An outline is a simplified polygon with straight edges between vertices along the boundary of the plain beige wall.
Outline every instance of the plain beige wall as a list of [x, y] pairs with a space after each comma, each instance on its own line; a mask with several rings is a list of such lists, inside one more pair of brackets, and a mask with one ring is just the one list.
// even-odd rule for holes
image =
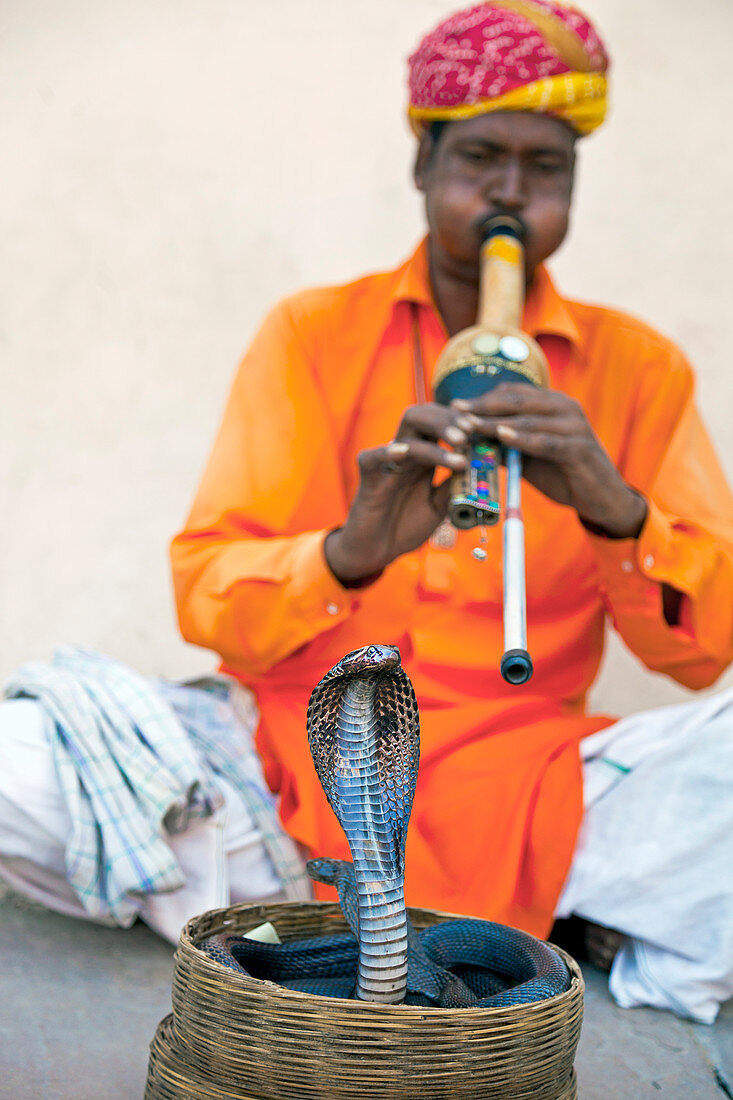
[[[182, 676], [213, 668], [214, 657], [178, 639], [168, 577], [167, 542], [186, 514], [238, 357], [270, 304], [301, 285], [344, 280], [400, 261], [422, 233], [421, 209], [409, 181], [413, 143], [403, 118], [405, 59], [422, 33], [456, 6], [440, 0], [281, 0], [268, 4], [233, 0], [3, 0], [0, 51], [2, 91], [0, 198], [0, 343], [2, 363], [0, 510], [2, 529], [0, 676], [69, 640], [114, 654], [145, 672]], [[552, 266], [565, 292], [629, 309], [678, 340], [698, 366], [702, 409], [730, 475], [733, 471], [729, 354], [732, 184], [728, 100], [733, 8], [727, 0], [587, 0], [614, 56], [611, 118], [605, 129], [583, 143], [573, 232]], [[594, 699], [616, 714], [685, 696], [683, 692], [642, 670], [614, 643]]]

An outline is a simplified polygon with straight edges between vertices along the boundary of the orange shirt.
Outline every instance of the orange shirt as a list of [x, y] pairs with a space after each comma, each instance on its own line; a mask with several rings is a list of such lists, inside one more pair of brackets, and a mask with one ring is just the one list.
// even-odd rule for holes
[[[589, 534], [572, 510], [554, 503], [524, 482], [528, 639], [535, 676], [523, 687], [505, 685], [499, 673], [502, 642], [501, 531], [489, 530], [488, 563], [474, 561], [475, 532], [460, 532], [452, 550], [427, 545], [397, 560], [368, 588], [345, 590], [328, 571], [322, 551], [326, 532], [342, 523], [357, 486], [357, 453], [392, 439], [404, 409], [416, 400], [412, 315], [416, 309], [427, 393], [434, 364], [447, 338], [429, 290], [425, 242], [402, 267], [339, 287], [305, 291], [283, 302], [269, 315], [240, 366], [212, 454], [185, 528], [173, 541], [172, 558], [181, 631], [188, 640], [219, 652], [225, 669], [253, 688], [261, 711], [258, 745], [287, 830], [316, 854], [349, 857], [344, 836], [320, 789], [307, 746], [305, 712], [309, 693], [322, 675], [348, 651], [369, 643], [397, 643], [417, 693], [421, 717], [421, 766], [407, 846], [406, 893], [408, 902], [496, 919], [545, 935], [570, 861], [583, 807], [578, 740], [613, 720], [585, 712], [585, 697], [600, 665], [607, 616], [642, 662], [692, 688], [710, 685], [733, 657], [733, 502], [693, 402], [693, 374], [678, 348], [643, 324], [618, 312], [562, 299], [544, 268], [538, 272], [528, 297], [523, 327], [539, 341], [549, 361], [552, 386], [578, 399], [603, 445], [623, 475], [649, 502], [649, 515], [638, 540], [611, 540]], [[661, 584], [683, 592], [680, 626], [668, 627], [662, 613]]]

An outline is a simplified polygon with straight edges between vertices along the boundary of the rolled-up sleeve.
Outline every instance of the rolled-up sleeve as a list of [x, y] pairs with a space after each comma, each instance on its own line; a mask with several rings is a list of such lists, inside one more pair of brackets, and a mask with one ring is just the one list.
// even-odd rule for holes
[[[733, 659], [733, 498], [694, 402], [692, 372], [680, 352], [673, 348], [669, 353], [670, 369], [663, 377], [653, 371], [641, 386], [639, 402], [622, 471], [631, 485], [643, 494], [649, 507], [646, 520], [638, 539], [616, 540], [590, 535], [597, 561], [602, 595], [613, 624], [631, 650], [651, 669], [667, 674], [686, 686], [696, 689], [710, 685]], [[663, 609], [664, 585], [679, 594], [676, 622], [668, 623]]]
[[175, 594], [181, 631], [188, 641], [214, 650], [241, 675], [258, 675], [322, 633], [339, 625], [358, 605], [358, 599], [335, 580], [326, 563], [322, 546], [329, 530], [343, 521], [346, 505], [337, 445], [327, 408], [300, 332], [296, 328], [286, 302], [269, 315], [241, 364], [228, 401], [220, 429], [185, 527], [173, 540], [171, 551]]

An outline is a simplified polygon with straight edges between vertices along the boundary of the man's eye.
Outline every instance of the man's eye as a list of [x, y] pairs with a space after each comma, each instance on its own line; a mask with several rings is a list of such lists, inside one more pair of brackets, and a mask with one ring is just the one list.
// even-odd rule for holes
[[541, 159], [533, 162], [533, 167], [539, 174], [551, 174], [559, 172], [563, 169], [563, 165], [560, 161], [552, 159]]
[[459, 151], [459, 152], [463, 159], [473, 163], [478, 163], [488, 159], [488, 154], [487, 149], [475, 147], [466, 147]]

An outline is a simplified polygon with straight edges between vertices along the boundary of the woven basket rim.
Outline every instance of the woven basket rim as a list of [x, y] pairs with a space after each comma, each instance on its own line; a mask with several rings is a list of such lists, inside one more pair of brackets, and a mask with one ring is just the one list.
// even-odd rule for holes
[[[568, 989], [551, 997], [529, 1003], [504, 1006], [445, 1008], [428, 1006], [388, 1005], [353, 999], [343, 999], [286, 989], [273, 981], [255, 978], [224, 967], [198, 949], [196, 929], [204, 917], [212, 922], [198, 941], [224, 931], [242, 933], [267, 920], [274, 921], [278, 912], [299, 913], [318, 912], [343, 918], [338, 902], [316, 901], [311, 902], [245, 903], [208, 911], [190, 919], [182, 929], [176, 954], [195, 950], [197, 965], [221, 983], [251, 993], [256, 993], [265, 1000], [278, 1002], [291, 1008], [322, 1005], [325, 1011], [336, 1011], [384, 1018], [423, 1019], [428, 1015], [431, 1020], [450, 1022], [498, 1021], [502, 1018], [515, 1018], [520, 1010], [525, 1017], [565, 1007], [564, 1002], [572, 1002], [584, 995], [585, 985], [582, 973], [576, 960], [561, 948], [550, 943], [566, 964], [571, 976], [571, 983]], [[474, 919], [465, 915], [419, 907], [407, 907], [411, 918], [426, 916], [439, 920]], [[248, 914], [254, 917], [255, 921], [247, 921]]]

